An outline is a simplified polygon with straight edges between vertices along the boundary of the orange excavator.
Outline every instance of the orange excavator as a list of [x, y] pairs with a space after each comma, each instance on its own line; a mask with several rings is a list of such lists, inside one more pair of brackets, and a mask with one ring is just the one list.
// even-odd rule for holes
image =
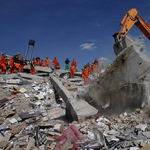
[[118, 30], [113, 36], [115, 40], [115, 43], [113, 47], [114, 49], [115, 54], [117, 55], [124, 49], [132, 43], [132, 39], [128, 36], [126, 36], [126, 35], [134, 24], [141, 30], [146, 37], [150, 40], [150, 27], [148, 23], [144, 21], [144, 20], [138, 13], [137, 9], [133, 8], [134, 9], [129, 10], [125, 15], [123, 19], [120, 24], [120, 26]]

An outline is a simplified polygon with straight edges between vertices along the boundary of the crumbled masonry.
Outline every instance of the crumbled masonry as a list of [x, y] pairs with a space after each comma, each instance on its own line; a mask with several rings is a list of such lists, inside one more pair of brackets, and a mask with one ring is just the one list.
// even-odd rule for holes
[[96, 108], [101, 110], [100, 111], [100, 112], [105, 111], [105, 113], [109, 114], [120, 113], [123, 111], [133, 110], [138, 107], [142, 108], [141, 107], [142, 103], [146, 103], [144, 104], [149, 107], [150, 105], [149, 93], [150, 87], [149, 89], [150, 73], [150, 61], [144, 49], [142, 44], [138, 41], [139, 42], [132, 41], [128, 46], [117, 55], [116, 59], [99, 78], [93, 85], [91, 85], [88, 93], [89, 99], [91, 98], [95, 104]]
[[[83, 104], [86, 103], [80, 96], [77, 96], [80, 88], [88, 88], [84, 84], [83, 79], [79, 76], [77, 76], [73, 79], [69, 79], [69, 76], [66, 76], [67, 71], [54, 71], [46, 77], [38, 76], [38, 72], [36, 75], [32, 75], [24, 73], [5, 75], [1, 75], [0, 80], [0, 93], [1, 97], [0, 104], [0, 149], [6, 149], [6, 148], [14, 150], [44, 149], [48, 150], [53, 149], [60, 149], [64, 150], [69, 149], [85, 149], [89, 148], [94, 149], [96, 148], [101, 149], [120, 149], [127, 148], [125, 149], [150, 147], [149, 135], [150, 131], [149, 112], [143, 112], [140, 108], [130, 113], [124, 112], [117, 116], [103, 116], [99, 113], [97, 115], [97, 111], [89, 116], [90, 111], [84, 114], [85, 107], [92, 107], [92, 106]], [[70, 113], [72, 117], [71, 119], [64, 117]], [[80, 101], [84, 101], [82, 106]], [[70, 109], [66, 107], [72, 107]], [[67, 136], [69, 133], [70, 137]]]
[[[149, 87], [149, 76], [150, 62], [147, 57], [140, 44], [131, 42], [133, 43], [123, 51], [118, 54], [116, 59], [111, 66], [96, 79], [91, 75], [89, 75], [89, 82], [86, 86], [80, 72], [75, 72], [75, 77], [71, 79], [69, 71], [63, 70], [52, 70], [51, 68], [39, 67], [36, 70], [35, 75], [24, 73], [6, 74], [0, 75], [0, 150], [66, 150], [84, 149], [121, 150], [145, 150], [150, 149], [150, 126]], [[27, 73], [29, 68], [25, 67]]]

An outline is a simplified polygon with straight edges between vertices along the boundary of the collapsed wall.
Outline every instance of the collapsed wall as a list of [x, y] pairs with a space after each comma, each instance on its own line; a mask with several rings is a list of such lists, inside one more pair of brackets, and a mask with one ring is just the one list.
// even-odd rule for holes
[[145, 52], [142, 44], [137, 42], [132, 41], [132, 43], [121, 52], [118, 55], [115, 61], [109, 67], [99, 78], [97, 82], [92, 85], [91, 85], [89, 90], [88, 95], [93, 101], [95, 105], [99, 110], [101, 112], [110, 113], [108, 114], [120, 113], [126, 110], [127, 109], [131, 109], [132, 111], [132, 108], [141, 107], [142, 102], [143, 103], [148, 104], [149, 93], [149, 89], [150, 69], [150, 61]]

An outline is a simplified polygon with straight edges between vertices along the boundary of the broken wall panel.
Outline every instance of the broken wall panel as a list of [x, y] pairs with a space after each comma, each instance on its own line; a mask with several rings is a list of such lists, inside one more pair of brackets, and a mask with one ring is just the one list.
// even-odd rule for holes
[[132, 44], [121, 52], [119, 54], [116, 59], [112, 64], [99, 78], [97, 82], [92, 85], [91, 86], [88, 93], [89, 95], [93, 100], [97, 107], [98, 108], [102, 108], [111, 113], [122, 112], [123, 110], [137, 107], [141, 107], [142, 102], [144, 102], [148, 103], [147, 91], [146, 86], [145, 84], [148, 83], [149, 76], [150, 70], [150, 61], [145, 52], [143, 49], [143, 45], [139, 43], [135, 42], [132, 42]]

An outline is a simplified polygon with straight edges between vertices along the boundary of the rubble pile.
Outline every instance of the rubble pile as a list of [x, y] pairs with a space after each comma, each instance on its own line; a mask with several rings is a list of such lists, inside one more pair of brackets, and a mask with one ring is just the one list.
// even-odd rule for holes
[[[47, 77], [43, 77], [34, 75], [30, 75], [25, 73], [19, 74], [2, 75], [0, 78], [0, 96], [1, 94], [0, 103], [0, 149], [23, 150], [33, 150], [37, 149], [44, 150], [48, 150], [55, 149], [53, 150], [82, 149], [103, 149], [116, 150], [123, 149], [130, 150], [150, 148], [150, 126], [149, 113], [143, 111], [139, 108], [131, 113], [122, 113], [117, 116], [104, 116], [100, 113], [84, 119], [85, 120], [73, 120], [66, 117], [66, 112], [67, 106], [64, 99], [59, 94], [50, 80], [50, 76], [56, 77], [62, 84], [64, 88], [68, 89], [73, 96], [73, 98], [77, 98], [78, 90], [85, 88], [80, 77], [77, 77], [71, 80], [69, 78], [65, 73], [64, 76], [58, 76], [59, 72], [53, 72]], [[85, 109], [79, 105], [79, 106], [83, 111]]]

